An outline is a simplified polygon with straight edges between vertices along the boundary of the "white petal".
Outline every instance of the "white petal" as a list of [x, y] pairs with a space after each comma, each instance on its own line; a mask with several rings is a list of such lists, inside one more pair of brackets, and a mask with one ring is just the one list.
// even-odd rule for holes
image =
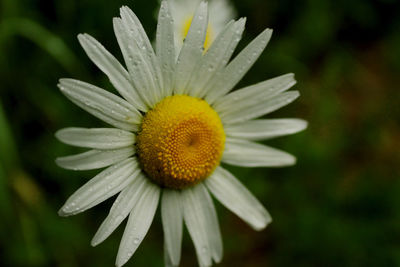
[[152, 183], [148, 183], [145, 190], [131, 212], [120, 244], [116, 261], [116, 266], [119, 267], [125, 264], [130, 258], [136, 250], [140, 244], [147, 233], [150, 226], [153, 220], [157, 207], [159, 199], [160, 193], [160, 188]]
[[170, 259], [172, 265], [179, 265], [181, 254], [182, 230], [182, 221], [183, 217], [181, 204], [180, 201], [181, 200], [179, 191], [173, 190], [164, 189], [161, 202], [161, 212], [164, 234], [165, 243], [166, 249], [165, 253], [169, 253], [168, 259]]
[[138, 125], [141, 121], [142, 116], [133, 106], [121, 98], [93, 85], [76, 80], [70, 79], [60, 79], [59, 89], [73, 102], [77, 105], [91, 114], [104, 121], [118, 128], [129, 131], [135, 131], [138, 129]]
[[205, 180], [205, 184], [212, 193], [220, 202], [234, 213], [245, 221], [256, 230], [260, 230], [266, 227], [271, 222], [271, 218], [268, 212], [256, 198], [252, 195], [248, 189], [244, 186], [230, 173], [226, 170], [220, 167], [218, 167], [211, 176]]
[[225, 29], [220, 33], [202, 58], [195, 71], [188, 85], [190, 95], [196, 97], [203, 97], [208, 89], [208, 86], [216, 73], [224, 68], [235, 49], [241, 37], [246, 20], [243, 18], [235, 22], [232, 21], [226, 25]]
[[112, 128], [79, 128], [71, 127], [69, 128], [65, 128], [56, 132], [56, 136], [60, 141], [70, 145], [98, 149], [116, 149], [131, 146], [135, 143], [135, 135], [130, 132], [118, 129]]
[[140, 171], [137, 162], [132, 157], [108, 168], [97, 175], [75, 192], [66, 202], [59, 212], [59, 216], [68, 216], [78, 214], [100, 203], [119, 192], [124, 188], [137, 176]]
[[160, 11], [158, 19], [156, 39], [156, 52], [160, 63], [163, 76], [164, 85], [163, 86], [163, 98], [172, 94], [174, 77], [175, 63], [174, 31], [173, 30], [173, 19], [170, 13], [167, 1], [162, 1], [161, 4]]
[[225, 125], [243, 122], [265, 115], [274, 111], [293, 102], [300, 95], [298, 91], [290, 91], [288, 92], [281, 93], [262, 102], [253, 102], [253, 105], [250, 105], [251, 101], [247, 102], [243, 101], [243, 106], [242, 104], [238, 104], [223, 112], [219, 113], [221, 119], [224, 124]]
[[213, 27], [214, 32], [216, 33], [220, 32], [229, 20], [233, 18], [237, 17], [237, 15], [234, 6], [230, 1], [226, 0], [215, 0], [217, 1], [212, 0], [214, 1], [209, 1], [210, 3], [209, 10], [210, 8], [210, 23]]
[[153, 74], [148, 62], [144, 59], [136, 42], [135, 43], [129, 35], [129, 31], [122, 22], [122, 19], [118, 18], [114, 18], [113, 21], [114, 31], [121, 50], [130, 75], [131, 76], [131, 80], [143, 100], [148, 107], [152, 107], [153, 103], [156, 98], [154, 87], [155, 86], [153, 78]]
[[123, 160], [131, 156], [135, 153], [134, 147], [129, 147], [125, 148], [111, 150], [92, 150], [82, 153], [70, 156], [60, 157], [56, 159], [56, 163], [61, 167], [66, 169], [79, 170], [85, 170], [96, 169], [106, 167], [113, 164]]
[[287, 90], [295, 84], [294, 73], [284, 75], [255, 84], [235, 91], [227, 95], [216, 100], [213, 106], [215, 110], [219, 113], [223, 113], [229, 111], [238, 107], [238, 106], [242, 109], [248, 108], [261, 103], [277, 95], [282, 92]]
[[266, 29], [258, 36], [245, 48], [230, 62], [216, 83], [212, 86], [213, 90], [210, 90], [205, 99], [210, 105], [217, 99], [221, 96], [229, 92], [242, 78], [251, 67], [258, 58], [266, 46], [269, 41], [272, 34], [272, 29]]
[[180, 265], [174, 265], [172, 262], [171, 258], [170, 258], [171, 256], [167, 248], [167, 244], [165, 243], [165, 239], [164, 241], [164, 266], [167, 267], [177, 267]]
[[160, 66], [149, 40], [140, 22], [134, 13], [128, 7], [124, 6], [120, 8], [121, 19], [114, 19], [114, 30], [124, 56], [125, 61], [131, 76], [132, 81], [144, 100], [147, 101], [149, 106], [151, 107], [160, 100], [161, 94], [161, 89], [163, 84]]
[[147, 187], [145, 186], [150, 183], [147, 178], [142, 175], [144, 174], [139, 174], [118, 196], [114, 202], [107, 217], [103, 222], [96, 233], [91, 242], [91, 246], [96, 246], [102, 242], [120, 225], [122, 221], [126, 218], [145, 191]]
[[123, 22], [132, 34], [134, 40], [138, 45], [141, 49], [144, 55], [150, 63], [154, 72], [154, 76], [155, 82], [158, 90], [162, 89], [162, 76], [161, 72], [160, 63], [154, 51], [150, 41], [142, 25], [137, 17], [131, 9], [126, 6], [122, 6], [120, 10], [121, 17]]
[[303, 130], [307, 127], [307, 122], [303, 120], [299, 119], [267, 119], [263, 120], [255, 120], [242, 122], [242, 123], [227, 125], [224, 128], [226, 135], [230, 137], [247, 139], [250, 140], [260, 140], [273, 138], [281, 136], [293, 134], [299, 132]]
[[96, 39], [91, 36], [87, 34], [79, 34], [78, 39], [81, 45], [89, 57], [108, 77], [113, 85], [122, 96], [135, 107], [143, 111], [147, 111], [146, 107], [130, 81], [129, 73], [125, 69], [114, 56], [105, 49]]
[[184, 218], [187, 228], [195, 246], [198, 259], [201, 266], [209, 266], [212, 264], [211, 257], [217, 262], [221, 260], [223, 252], [221, 236], [217, 216], [211, 197], [202, 183], [194, 187], [186, 189], [182, 191], [182, 198]]
[[233, 165], [248, 167], [274, 167], [287, 166], [295, 164], [296, 159], [291, 155], [287, 153], [274, 148], [248, 141], [239, 139], [227, 138], [225, 145], [225, 149], [222, 160], [224, 162]]
[[203, 51], [204, 44], [208, 23], [208, 13], [207, 2], [202, 1], [197, 9], [192, 21], [190, 28], [184, 42], [177, 61], [176, 72], [176, 77], [174, 89], [175, 94], [186, 94], [188, 89], [187, 86], [190, 79], [195, 68], [197, 63], [201, 59]]

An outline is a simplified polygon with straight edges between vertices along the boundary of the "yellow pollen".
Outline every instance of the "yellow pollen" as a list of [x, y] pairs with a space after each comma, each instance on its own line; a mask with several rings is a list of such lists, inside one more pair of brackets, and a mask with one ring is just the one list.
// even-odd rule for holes
[[164, 99], [145, 115], [141, 126], [141, 130], [137, 137], [137, 144], [138, 156], [141, 166], [148, 177], [161, 186], [174, 189], [182, 189], [196, 184], [208, 177], [219, 164], [224, 149], [225, 135], [221, 121], [218, 115], [204, 100], [184, 95], [175, 95]]
[[[206, 33], [206, 37], [205, 39], [204, 46], [205, 50], [207, 50], [211, 44], [213, 36], [214, 36], [213, 31], [209, 23], [207, 29]], [[191, 16], [186, 18], [183, 24], [182, 31], [183, 40], [187, 35], [192, 22], [193, 16]]]

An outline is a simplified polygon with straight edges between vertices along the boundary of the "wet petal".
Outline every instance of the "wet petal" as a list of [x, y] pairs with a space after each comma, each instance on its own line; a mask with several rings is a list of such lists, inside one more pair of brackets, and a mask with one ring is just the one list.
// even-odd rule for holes
[[240, 139], [241, 138], [249, 140], [260, 140], [267, 139], [293, 134], [299, 132], [303, 130], [307, 127], [307, 122], [303, 120], [299, 119], [267, 119], [263, 120], [254, 120], [242, 122], [242, 123], [226, 125], [224, 129], [227, 136], [236, 138]]
[[176, 95], [177, 94], [186, 94], [188, 90], [187, 86], [190, 79], [196, 66], [196, 63], [201, 59], [205, 40], [208, 22], [208, 13], [207, 2], [202, 1], [197, 9], [192, 21], [190, 28], [184, 42], [177, 61], [174, 91]]
[[241, 37], [246, 20], [243, 18], [235, 22], [232, 21], [226, 25], [225, 29], [220, 33], [202, 58], [193, 75], [188, 86], [189, 90], [189, 95], [196, 97], [204, 97], [208, 91], [214, 89], [209, 87], [214, 83], [215, 79], [219, 78], [218, 74], [224, 69], [235, 49]]
[[137, 176], [140, 171], [137, 162], [133, 158], [129, 158], [104, 170], [76, 191], [66, 202], [59, 212], [59, 216], [66, 216], [75, 215], [84, 211], [100, 203], [119, 192], [129, 184]]
[[243, 77], [255, 62], [263, 51], [268, 43], [271, 37], [272, 33], [272, 29], [266, 29], [258, 36], [237, 55], [228, 65], [220, 76], [216, 83], [212, 85], [213, 90], [209, 91], [205, 98], [206, 101], [211, 104], [217, 99], [221, 96], [229, 92]]
[[210, 266], [212, 262], [211, 259], [217, 262], [221, 260], [223, 252], [221, 236], [216, 212], [211, 198], [205, 187], [201, 184], [194, 187], [186, 189], [182, 191], [182, 198], [184, 218], [187, 228], [195, 246], [198, 259], [201, 266]]
[[96, 246], [105, 240], [121, 223], [129, 214], [141, 196], [146, 190], [146, 186], [149, 182], [148, 179], [143, 176], [143, 174], [139, 174], [118, 196], [114, 202], [107, 217], [103, 222], [96, 233], [91, 242], [91, 246]]
[[222, 161], [228, 164], [246, 167], [277, 167], [294, 165], [296, 161], [295, 157], [283, 151], [263, 145], [248, 141], [238, 139], [228, 138], [226, 139], [225, 150], [222, 159]]
[[243, 101], [243, 103], [235, 106], [233, 104], [230, 109], [220, 113], [219, 114], [224, 125], [238, 123], [250, 120], [267, 114], [277, 110], [280, 108], [289, 104], [299, 97], [299, 91], [290, 91], [288, 92], [284, 92], [260, 102], [256, 100]]
[[180, 192], [176, 190], [172, 190], [164, 189], [163, 192], [161, 204], [161, 212], [165, 243], [166, 249], [165, 253], [167, 253], [172, 265], [176, 266], [179, 265], [181, 254], [182, 232], [183, 218], [181, 202]]
[[130, 258], [134, 253], [144, 238], [148, 231], [153, 220], [158, 204], [160, 193], [160, 188], [152, 183], [146, 185], [146, 189], [143, 193], [131, 212], [120, 244], [116, 261], [116, 266], [119, 267], [125, 264]]
[[117, 149], [111, 150], [92, 150], [82, 153], [70, 156], [60, 157], [56, 159], [56, 163], [61, 167], [66, 169], [79, 170], [88, 170], [101, 168], [106, 167], [125, 159], [131, 156], [135, 153], [134, 147], [128, 147], [126, 148]]
[[129, 131], [135, 131], [138, 129], [138, 125], [141, 121], [142, 116], [133, 106], [121, 98], [93, 85], [80, 81], [72, 79], [60, 79], [59, 87], [62, 93], [73, 102], [80, 107], [96, 117], [118, 128]]
[[88, 34], [79, 34], [78, 37], [80, 43], [89, 57], [108, 77], [113, 85], [120, 94], [129, 102], [135, 107], [143, 111], [147, 111], [147, 109], [136, 90], [133, 86], [130, 80], [129, 73], [125, 69], [114, 56], [110, 53], [94, 38]]
[[256, 230], [260, 230], [264, 228], [271, 222], [271, 218], [268, 212], [256, 198], [252, 195], [248, 189], [244, 186], [230, 173], [226, 170], [220, 167], [218, 167], [211, 176], [205, 180], [205, 184], [215, 197], [217, 199], [226, 207], [246, 222]]
[[167, 96], [172, 95], [174, 76], [175, 66], [175, 54], [174, 39], [173, 20], [170, 13], [167, 1], [162, 1], [161, 4], [160, 11], [158, 19], [156, 39], [156, 52], [159, 59], [163, 76], [164, 85], [163, 92], [163, 97]]
[[116, 149], [131, 146], [135, 143], [135, 135], [130, 132], [118, 129], [112, 128], [79, 128], [71, 127], [69, 128], [65, 128], [56, 132], [56, 137], [62, 142], [71, 145], [81, 147], [91, 148], [98, 149]]
[[216, 100], [213, 106], [218, 113], [228, 112], [238, 106], [241, 108], [249, 108], [254, 105], [261, 103], [268, 99], [277, 95], [280, 93], [285, 91], [292, 87], [296, 82], [294, 78], [294, 74], [288, 74], [273, 78], [235, 91], [227, 95]]

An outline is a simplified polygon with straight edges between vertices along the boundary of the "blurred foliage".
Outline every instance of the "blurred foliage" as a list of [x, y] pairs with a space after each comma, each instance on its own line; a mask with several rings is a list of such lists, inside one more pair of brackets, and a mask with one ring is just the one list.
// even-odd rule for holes
[[[240, 84], [249, 84], [288, 72], [296, 73], [301, 98], [293, 104], [275, 113], [269, 117], [300, 117], [309, 121], [309, 127], [304, 133], [267, 142], [297, 155], [299, 161], [295, 167], [280, 169], [248, 169], [229, 167], [268, 208], [274, 220], [265, 231], [255, 232], [217, 203], [225, 247], [225, 256], [220, 266], [400, 266], [400, 89], [400, 2], [395, 0], [298, 0], [234, 0], [239, 16], [248, 16], [247, 30], [241, 48], [266, 27], [274, 28], [274, 36], [266, 51]], [[118, 58], [122, 58], [112, 31], [112, 17], [117, 16], [120, 5], [129, 5], [139, 16], [150, 36], [154, 36], [156, 24], [154, 15], [158, 7], [158, 0], [110, 1], [2, 0], [0, 8], [0, 193], [0, 252], [1, 266], [113, 266], [123, 227], [97, 248], [89, 247], [90, 239], [108, 212], [112, 199], [81, 215], [66, 219], [58, 217], [57, 210], [71, 193], [97, 172], [67, 172], [54, 165], [55, 157], [72, 153], [75, 149], [55, 141], [54, 131], [68, 126], [99, 127], [101, 123], [75, 106], [59, 93], [56, 87], [59, 78], [68, 76], [90, 82], [112, 90], [108, 80], [85, 56], [76, 39], [78, 33], [87, 32], [99, 39]], [[161, 222], [158, 214], [148, 235], [127, 266], [163, 266], [163, 244]], [[197, 263], [192, 243], [185, 232], [182, 266], [193, 266]]]

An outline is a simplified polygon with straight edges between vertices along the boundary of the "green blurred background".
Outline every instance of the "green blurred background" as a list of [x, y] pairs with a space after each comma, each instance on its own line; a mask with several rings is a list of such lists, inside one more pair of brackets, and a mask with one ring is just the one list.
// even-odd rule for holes
[[[266, 27], [274, 28], [274, 35], [268, 47], [240, 85], [246, 85], [288, 72], [295, 72], [298, 83], [295, 88], [303, 94], [296, 102], [268, 117], [300, 117], [309, 121], [309, 128], [300, 134], [265, 142], [295, 154], [299, 160], [295, 167], [276, 169], [257, 168], [253, 169], [228, 167], [266, 205], [273, 217], [273, 223], [263, 231], [257, 233], [220, 205], [216, 204], [223, 236], [225, 253], [221, 266], [400, 266], [400, 1], [390, 0], [245, 0], [234, 0], [239, 15], [248, 17], [247, 29], [240, 49]], [[78, 152], [75, 148], [59, 143], [54, 137], [54, 131], [67, 126], [98, 127], [103, 124], [68, 101], [56, 88], [57, 80], [62, 77], [73, 77], [113, 90], [107, 79], [87, 58], [76, 39], [77, 33], [88, 32], [102, 42], [114, 54], [122, 60], [112, 29], [112, 17], [117, 16], [120, 5], [129, 5], [139, 16], [150, 36], [155, 36], [157, 0], [116, 1], [92, 0], [1, 0], [0, 12], [0, 266], [113, 266], [122, 232], [123, 226], [101, 245], [92, 249], [89, 242], [111, 207], [112, 199], [80, 215], [68, 218], [58, 217], [57, 211], [70, 194], [97, 172], [67, 172], [54, 164], [55, 157]], [[163, 239], [160, 217], [158, 213], [149, 233], [127, 266], [163, 266]], [[197, 266], [193, 245], [186, 231], [184, 239], [182, 266]]]

